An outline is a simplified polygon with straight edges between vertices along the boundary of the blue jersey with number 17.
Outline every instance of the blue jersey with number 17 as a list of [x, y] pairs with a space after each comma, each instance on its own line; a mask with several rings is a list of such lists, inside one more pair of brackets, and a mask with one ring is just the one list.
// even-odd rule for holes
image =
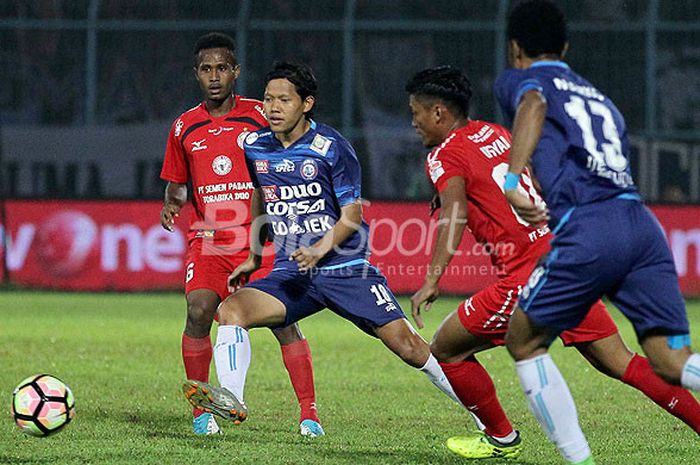
[[613, 198], [626, 193], [636, 193], [629, 166], [629, 146], [624, 119], [612, 101], [561, 61], [538, 61], [525, 70], [509, 69], [503, 72], [496, 81], [494, 91], [504, 113], [511, 121], [524, 94], [532, 89], [540, 92], [547, 102], [547, 111], [542, 135], [531, 160], [534, 172], [540, 184], [552, 217], [551, 226], [555, 226], [566, 212], [574, 207]]

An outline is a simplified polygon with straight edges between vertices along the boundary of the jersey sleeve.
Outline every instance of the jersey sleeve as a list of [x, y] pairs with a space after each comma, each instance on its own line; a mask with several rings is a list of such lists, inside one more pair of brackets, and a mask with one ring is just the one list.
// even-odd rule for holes
[[448, 180], [453, 177], [462, 177], [467, 184], [469, 176], [469, 171], [464, 162], [460, 161], [463, 158], [458, 155], [455, 150], [447, 148], [439, 148], [429, 154], [427, 160], [426, 166], [429, 178], [437, 190], [441, 192], [446, 188]]
[[170, 130], [167, 143], [163, 165], [160, 175], [161, 179], [172, 182], [184, 184], [189, 181], [189, 171], [185, 153], [179, 140], [176, 135], [181, 127], [181, 121], [179, 118], [173, 125]]
[[348, 205], [360, 198], [361, 194], [361, 168], [355, 152], [352, 146], [346, 140], [337, 140], [336, 157], [332, 166], [332, 179], [333, 189], [341, 207]]
[[494, 85], [494, 93], [501, 109], [507, 120], [512, 124], [517, 108], [524, 94], [532, 89], [542, 93], [544, 88], [538, 78], [530, 75], [522, 70], [510, 69], [506, 69], [497, 79]]

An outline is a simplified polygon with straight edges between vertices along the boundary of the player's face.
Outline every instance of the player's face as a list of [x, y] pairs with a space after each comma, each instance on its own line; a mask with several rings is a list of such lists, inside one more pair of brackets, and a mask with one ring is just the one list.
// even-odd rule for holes
[[236, 64], [232, 53], [227, 48], [214, 48], [201, 50], [198, 57], [198, 63], [195, 69], [195, 75], [206, 100], [219, 101], [224, 100], [232, 94], [234, 84], [240, 73], [240, 67]]
[[313, 107], [315, 100], [310, 96], [303, 100], [296, 90], [296, 86], [285, 78], [269, 80], [264, 93], [263, 105], [271, 130], [275, 133], [289, 133], [299, 126], [304, 120], [304, 113], [308, 111]]
[[411, 95], [409, 100], [409, 104], [412, 114], [412, 125], [415, 129], [425, 147], [432, 147], [437, 145], [442, 141], [443, 137], [438, 125], [439, 119], [435, 109], [435, 105]]

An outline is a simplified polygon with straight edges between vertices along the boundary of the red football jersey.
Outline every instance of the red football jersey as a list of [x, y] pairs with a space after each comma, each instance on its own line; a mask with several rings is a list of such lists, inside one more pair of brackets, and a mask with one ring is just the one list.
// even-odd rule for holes
[[192, 194], [194, 210], [190, 222], [190, 237], [212, 235], [217, 238], [233, 238], [242, 250], [248, 247], [248, 231], [251, 223], [250, 202], [254, 190], [244, 159], [243, 142], [247, 134], [268, 126], [261, 101], [235, 96], [235, 107], [226, 115], [217, 117], [210, 114], [203, 103], [189, 110], [176, 119], [170, 130], [161, 175], [162, 179], [177, 183], [192, 183]]
[[[548, 250], [550, 235], [548, 227], [534, 228], [517, 215], [504, 196], [503, 185], [508, 168], [508, 159], [511, 143], [511, 135], [506, 129], [496, 124], [471, 120], [468, 125], [451, 132], [447, 138], [427, 156], [427, 169], [429, 177], [439, 192], [443, 191], [449, 179], [458, 175], [465, 180], [465, 192], [468, 204], [467, 226], [479, 243], [484, 245], [484, 253], [490, 254], [493, 265], [499, 269], [499, 277], [516, 276], [530, 273], [536, 260]], [[543, 202], [527, 170], [521, 176], [520, 190], [537, 202]]]

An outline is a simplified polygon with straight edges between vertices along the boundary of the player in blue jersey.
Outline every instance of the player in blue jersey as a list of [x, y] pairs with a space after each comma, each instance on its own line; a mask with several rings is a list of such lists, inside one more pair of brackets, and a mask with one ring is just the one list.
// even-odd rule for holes
[[382, 274], [368, 263], [368, 225], [363, 221], [360, 193], [360, 165], [351, 144], [334, 129], [311, 120], [317, 87], [315, 78], [307, 66], [279, 62], [266, 77], [264, 107], [271, 129], [251, 133], [245, 140], [245, 155], [255, 188], [252, 204], [254, 222], [249, 258], [232, 273], [232, 286], [240, 284], [261, 265], [262, 243], [270, 232], [274, 237], [276, 259], [272, 272], [266, 277], [250, 283], [225, 300], [219, 307], [219, 328], [214, 353], [221, 388], [195, 381], [186, 382], [185, 394], [193, 405], [237, 423], [248, 417], [243, 398], [244, 385], [251, 355], [248, 329], [258, 327], [283, 327], [321, 310], [326, 307], [382, 341], [388, 348], [408, 364], [424, 372], [433, 383], [458, 402], [436, 359], [431, 354], [428, 344], [410, 325]]
[[[669, 382], [696, 391], [700, 391], [700, 356], [690, 350], [689, 326], [670, 251], [658, 222], [640, 200], [629, 171], [629, 147], [624, 119], [612, 101], [590, 83], [575, 73], [562, 60], [568, 47], [565, 18], [555, 3], [545, 0], [531, 0], [517, 4], [509, 15], [507, 32], [512, 69], [506, 70], [496, 81], [495, 92], [504, 113], [513, 119], [513, 139], [504, 189], [509, 202], [520, 215], [534, 225], [547, 220], [555, 235], [551, 251], [531, 275], [510, 322], [505, 344], [516, 362], [517, 372], [531, 408], [549, 438], [570, 463], [593, 464], [591, 451], [579, 425], [575, 406], [567, 385], [546, 351], [557, 333], [578, 325], [594, 301], [605, 295], [631, 320], [643, 349], [656, 373]], [[521, 186], [520, 175], [528, 163], [532, 164], [549, 210], [532, 202]]]

